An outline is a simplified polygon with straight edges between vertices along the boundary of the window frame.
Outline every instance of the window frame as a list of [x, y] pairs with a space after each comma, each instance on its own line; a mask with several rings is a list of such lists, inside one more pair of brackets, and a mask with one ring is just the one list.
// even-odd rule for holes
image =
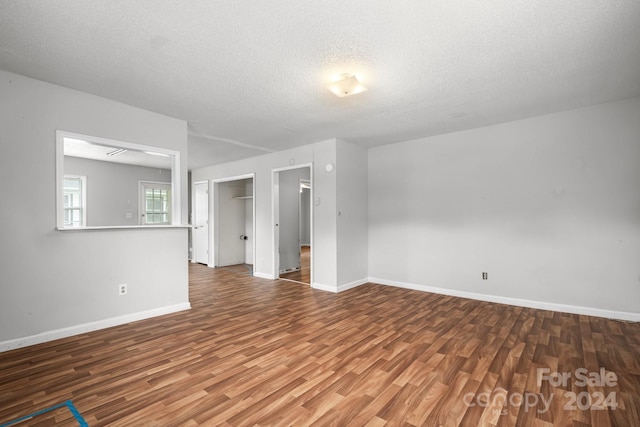
[[[139, 225], [144, 226], [149, 226], [168, 225], [172, 224], [172, 212], [173, 208], [172, 203], [172, 188], [171, 183], [155, 181], [146, 181], [142, 180], [138, 181], [139, 185], [138, 197], [139, 201], [139, 206], [138, 210], [139, 218]], [[168, 192], [167, 202], [168, 202], [167, 210], [159, 213], [168, 215], [168, 221], [159, 223], [147, 223], [147, 216], [148, 213], [146, 205], [146, 190], [149, 188], [160, 190], [167, 190]]]
[[[81, 228], [86, 227], [87, 223], [87, 177], [83, 175], [65, 174], [63, 176], [63, 223], [65, 228]], [[65, 192], [64, 181], [72, 179], [79, 180], [81, 185], [80, 192], [80, 207], [67, 207], [65, 201], [67, 193]], [[75, 210], [80, 210], [80, 225], [67, 225], [66, 220], [67, 214], [66, 216], [67, 211], [72, 211]]]

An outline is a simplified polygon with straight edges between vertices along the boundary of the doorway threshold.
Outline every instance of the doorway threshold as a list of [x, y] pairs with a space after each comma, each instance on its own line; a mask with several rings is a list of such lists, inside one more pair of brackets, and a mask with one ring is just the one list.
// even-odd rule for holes
[[308, 283], [296, 280], [291, 279], [287, 279], [281, 277], [276, 280], [281, 280], [285, 281], [290, 282], [307, 285], [308, 286], [310, 286], [310, 283]]

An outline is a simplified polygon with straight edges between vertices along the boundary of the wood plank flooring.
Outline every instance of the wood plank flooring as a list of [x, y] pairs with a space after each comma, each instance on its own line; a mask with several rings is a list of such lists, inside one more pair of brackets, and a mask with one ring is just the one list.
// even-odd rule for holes
[[[70, 399], [90, 426], [251, 426], [255, 425], [418, 426], [640, 426], [640, 324], [508, 306], [369, 284], [339, 294], [325, 293], [294, 282], [265, 280], [195, 264], [190, 265], [190, 298], [194, 309], [0, 354], [0, 424]], [[576, 369], [617, 374], [615, 385], [580, 384]], [[68, 413], [57, 413], [53, 419], [24, 421], [20, 426], [76, 425]], [[537, 368], [549, 368], [549, 374], [569, 372], [573, 377], [563, 385], [550, 380], [537, 381]], [[598, 409], [587, 395], [597, 398], [599, 393], [615, 396], [619, 407]], [[572, 409], [571, 392], [580, 395]], [[539, 394], [550, 404], [532, 401]]]

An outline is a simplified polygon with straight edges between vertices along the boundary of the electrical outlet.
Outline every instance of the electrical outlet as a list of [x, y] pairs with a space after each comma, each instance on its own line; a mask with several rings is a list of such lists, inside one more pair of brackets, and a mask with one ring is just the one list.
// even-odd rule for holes
[[127, 284], [119, 284], [118, 287], [118, 291], [120, 296], [126, 295], [127, 293]]
[[482, 279], [484, 280], [488, 280], [488, 274], [487, 272], [483, 272], [482, 275]]

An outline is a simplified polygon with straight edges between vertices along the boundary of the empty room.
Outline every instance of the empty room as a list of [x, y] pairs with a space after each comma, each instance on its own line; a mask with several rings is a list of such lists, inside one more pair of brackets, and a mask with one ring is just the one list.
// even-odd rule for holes
[[19, 426], [640, 426], [640, 2], [636, 0], [528, 1], [291, 1], [243, 2], [212, 1], [0, 0], [0, 187], [3, 193], [0, 271], [0, 427]]

